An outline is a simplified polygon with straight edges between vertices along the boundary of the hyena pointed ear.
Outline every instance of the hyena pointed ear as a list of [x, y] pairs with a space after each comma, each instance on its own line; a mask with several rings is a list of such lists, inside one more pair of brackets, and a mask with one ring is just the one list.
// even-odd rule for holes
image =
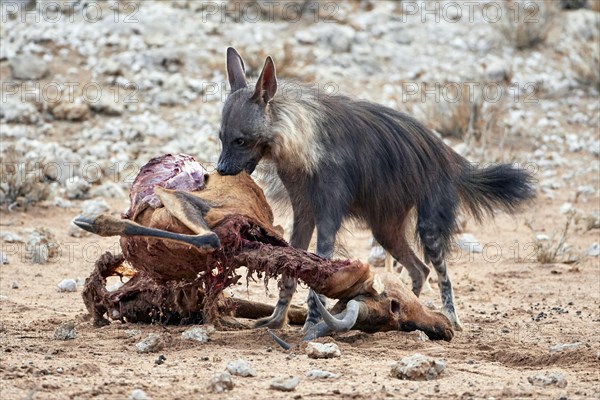
[[275, 65], [271, 57], [269, 55], [265, 62], [264, 66], [256, 84], [255, 91], [251, 99], [251, 100], [264, 103], [265, 104], [269, 102], [274, 96], [277, 90], [277, 81]]
[[248, 86], [246, 81], [245, 74], [245, 68], [243, 60], [240, 55], [232, 46], [227, 49], [227, 69], [228, 77], [231, 88], [231, 93], [233, 93], [240, 89], [246, 88]]

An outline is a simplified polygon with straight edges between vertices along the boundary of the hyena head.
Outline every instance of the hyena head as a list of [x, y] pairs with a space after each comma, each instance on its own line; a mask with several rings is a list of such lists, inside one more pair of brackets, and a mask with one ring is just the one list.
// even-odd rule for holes
[[249, 173], [253, 172], [256, 166], [263, 156], [269, 152], [273, 137], [271, 131], [271, 123], [267, 108], [269, 102], [275, 94], [277, 89], [277, 81], [275, 67], [271, 57], [267, 57], [262, 71], [254, 88], [249, 88], [246, 80], [243, 60], [237, 51], [230, 47], [227, 51], [227, 70], [231, 91], [224, 105], [219, 135], [222, 145], [222, 151], [218, 161], [217, 170], [221, 175], [234, 175], [244, 170]]

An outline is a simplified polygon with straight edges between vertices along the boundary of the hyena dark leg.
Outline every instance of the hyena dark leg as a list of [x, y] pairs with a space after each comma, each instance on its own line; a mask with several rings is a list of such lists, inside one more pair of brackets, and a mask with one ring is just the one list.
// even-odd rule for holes
[[426, 259], [432, 263], [438, 275], [438, 285], [440, 290], [442, 303], [442, 311], [450, 320], [453, 324], [456, 330], [463, 330], [455, 308], [452, 284], [448, 275], [445, 259], [446, 252], [449, 251], [451, 238], [456, 224], [455, 219], [458, 202], [458, 197], [453, 194], [451, 190], [446, 190], [443, 196], [434, 197], [427, 199], [426, 204], [420, 205], [418, 209], [418, 214], [417, 229], [424, 251]]
[[390, 253], [393, 258], [406, 268], [412, 281], [412, 290], [415, 295], [419, 296], [430, 272], [430, 268], [417, 257], [406, 240], [405, 233], [405, 221], [395, 223], [391, 221], [382, 226], [373, 227], [374, 234], [378, 242]]
[[[256, 322], [255, 327], [268, 327], [272, 329], [279, 329], [287, 322], [287, 313], [297, 286], [297, 280], [293, 277], [283, 274], [279, 283], [279, 299], [271, 316], [260, 319]], [[307, 210], [299, 211], [299, 207], [294, 207], [294, 223], [290, 243], [294, 247], [306, 250], [310, 243], [315, 224], [311, 213]]]
[[[320, 212], [316, 213], [317, 238], [317, 255], [329, 259], [333, 257], [336, 235], [341, 226], [343, 216], [342, 211], [332, 210], [327, 212]], [[318, 306], [314, 297], [309, 293], [307, 300], [307, 318], [302, 330], [303, 333], [307, 333], [319, 322], [321, 315]], [[322, 304], [325, 305], [326, 299], [324, 295], [318, 294], [317, 295]]]

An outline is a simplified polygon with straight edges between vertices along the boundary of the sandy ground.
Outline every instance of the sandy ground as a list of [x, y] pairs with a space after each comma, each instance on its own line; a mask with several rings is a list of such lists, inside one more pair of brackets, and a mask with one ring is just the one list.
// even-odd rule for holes
[[[584, 257], [579, 263], [543, 265], [534, 261], [531, 232], [524, 221], [543, 222], [546, 235], [559, 230], [566, 219], [552, 211], [561, 204], [561, 198], [541, 201], [515, 217], [500, 215], [494, 224], [466, 225], [490, 249], [486, 257], [480, 254], [455, 253], [450, 265], [459, 312], [465, 327], [451, 342], [422, 341], [417, 334], [393, 332], [370, 335], [359, 332], [351, 332], [323, 340], [337, 342], [342, 352], [341, 359], [315, 360], [307, 358], [298, 327], [292, 327], [279, 333], [295, 346], [288, 352], [279, 349], [263, 330], [216, 332], [208, 344], [199, 344], [180, 338], [186, 327], [140, 325], [116, 323], [98, 329], [91, 325], [81, 298], [81, 287], [74, 293], [59, 293], [55, 285], [64, 278], [87, 277], [99, 252], [113, 251], [118, 247], [116, 239], [89, 237], [78, 239], [68, 236], [65, 228], [75, 212], [37, 207], [26, 212], [4, 213], [1, 229], [20, 232], [25, 228], [52, 227], [61, 246], [61, 255], [56, 262], [43, 265], [30, 264], [24, 258], [24, 248], [14, 249], [3, 243], [5, 251], [13, 249], [9, 265], [0, 266], [0, 365], [1, 395], [2, 399], [82, 399], [95, 398], [126, 399], [134, 389], [143, 389], [152, 399], [231, 398], [359, 398], [372, 399], [395, 398], [600, 398], [600, 347], [598, 339], [600, 278], [598, 258]], [[446, 360], [447, 368], [437, 380], [424, 382], [402, 381], [390, 376], [390, 363], [417, 352]], [[249, 378], [235, 377], [235, 388], [225, 394], [212, 394], [206, 389], [213, 372], [224, 370], [226, 362], [238, 358], [250, 361], [258, 376]], [[352, 257], [367, 259], [369, 248], [369, 233], [352, 227], [345, 234], [346, 245]], [[166, 337], [166, 345], [159, 353], [137, 354], [134, 344], [153, 331]], [[563, 373], [569, 383], [565, 388], [532, 386], [526, 378], [537, 373]], [[598, 240], [598, 232], [575, 225], [567, 239], [574, 249], [585, 250], [589, 244]], [[274, 286], [267, 296], [261, 283], [235, 288], [236, 295], [275, 303]], [[290, 375], [299, 377], [301, 382], [293, 393], [285, 393], [269, 389], [271, 378]], [[52, 339], [55, 328], [68, 320], [75, 323], [77, 336], [74, 340], [60, 341]], [[324, 369], [342, 376], [333, 380], [311, 380], [304, 375], [311, 369]], [[549, 347], [556, 344], [582, 342], [580, 348], [551, 353]], [[597, 211], [598, 198], [577, 205], [581, 210]], [[440, 305], [437, 290], [422, 295], [423, 301]], [[113, 210], [125, 209], [126, 200], [112, 200]], [[131, 329], [142, 330], [142, 336], [128, 338], [125, 332]], [[295, 303], [304, 304], [305, 288], [295, 298]], [[161, 353], [167, 358], [160, 366], [154, 362]]]

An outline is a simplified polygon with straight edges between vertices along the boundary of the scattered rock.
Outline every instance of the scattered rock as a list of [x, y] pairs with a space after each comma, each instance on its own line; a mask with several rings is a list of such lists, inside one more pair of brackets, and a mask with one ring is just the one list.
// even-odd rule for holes
[[567, 381], [563, 374], [559, 373], [552, 373], [548, 374], [538, 374], [528, 377], [529, 383], [535, 386], [556, 386], [560, 388], [565, 388], [567, 385]]
[[371, 248], [367, 261], [370, 265], [376, 268], [381, 268], [385, 267], [385, 262], [386, 252], [384, 248], [378, 244], [374, 244]]
[[9, 260], [7, 255], [4, 252], [0, 251], [0, 265], [2, 265], [9, 264]]
[[572, 203], [567, 202], [567, 203], [562, 204], [559, 210], [560, 213], [562, 214], [566, 214], [572, 211], [573, 210], [573, 206]]
[[91, 185], [84, 179], [78, 176], [74, 176], [67, 179], [65, 183], [66, 195], [68, 199], [83, 199], [87, 198]]
[[584, 217], [584, 219], [587, 230], [596, 229], [600, 229], [600, 212], [596, 212]]
[[75, 324], [72, 322], [66, 322], [57, 327], [54, 333], [54, 339], [57, 340], [68, 340], [75, 339], [76, 335]]
[[16, 282], [12, 282], [11, 287], [11, 289], [17, 289], [19, 288], [19, 284]]
[[38, 228], [32, 232], [28, 238], [26, 248], [28, 258], [35, 264], [44, 264], [47, 262], [56, 260], [59, 252], [59, 247], [52, 232], [45, 228]]
[[459, 248], [463, 250], [471, 251], [474, 253], [483, 253], [483, 247], [480, 242], [476, 239], [474, 235], [467, 233], [463, 233], [456, 238], [456, 243]]
[[106, 115], [111, 116], [118, 116], [122, 115], [123, 111], [123, 105], [121, 102], [115, 101], [114, 97], [110, 96], [101, 96], [99, 100], [94, 102], [90, 102], [89, 106], [91, 110], [97, 113]]
[[391, 375], [399, 379], [408, 380], [432, 380], [437, 378], [439, 374], [443, 372], [446, 366], [444, 361], [440, 360], [437, 360], [419, 353], [415, 354], [404, 358], [398, 362], [393, 364], [391, 368]]
[[271, 389], [290, 392], [295, 390], [299, 383], [299, 378], [291, 376], [293, 377], [274, 378], [269, 385]]
[[214, 327], [210, 325], [206, 327], [194, 327], [187, 330], [182, 333], [182, 338], [188, 340], [192, 340], [196, 341], [200, 343], [205, 343], [209, 341], [210, 337], [215, 331]]
[[156, 366], [157, 365], [161, 365], [166, 361], [166, 357], [165, 356], [161, 354], [155, 361]]
[[21, 101], [12, 97], [7, 97], [6, 101], [0, 102], [0, 118], [4, 119], [5, 122], [11, 123], [34, 124], [40, 120], [40, 116], [38, 111], [32, 103]]
[[143, 390], [139, 389], [134, 389], [131, 393], [128, 398], [128, 400], [150, 400], [150, 398]]
[[587, 249], [586, 254], [586, 255], [592, 257], [596, 257], [600, 256], [600, 246], [598, 243], [594, 243]]
[[54, 117], [59, 120], [76, 121], [83, 121], [88, 119], [90, 115], [90, 112], [88, 104], [83, 102], [62, 102], [52, 108], [51, 112]]
[[23, 239], [18, 235], [14, 233], [7, 231], [0, 234], [0, 238], [4, 241], [8, 243], [12, 243], [23, 242]]
[[92, 197], [116, 198], [120, 198], [122, 199], [126, 198], [126, 195], [121, 187], [117, 184], [109, 181], [93, 188], [90, 193]]
[[234, 389], [234, 382], [232, 376], [227, 372], [215, 372], [211, 378], [209, 384], [209, 388], [212, 392], [216, 393], [220, 393]]
[[336, 379], [340, 377], [340, 375], [339, 374], [335, 374], [328, 371], [315, 369], [316, 370], [311, 370], [305, 373], [307, 374], [305, 374], [308, 378], [315, 379]]
[[584, 345], [584, 343], [580, 342], [574, 342], [576, 343], [560, 344], [561, 343], [551, 346], [549, 349], [550, 353], [562, 352], [563, 351], [578, 349]]
[[75, 292], [77, 289], [77, 284], [75, 280], [73, 279], [63, 279], [57, 286], [59, 292]]
[[138, 353], [147, 353], [159, 351], [161, 349], [162, 349], [164, 344], [162, 338], [159, 334], [154, 333], [150, 333], [146, 338], [136, 344], [135, 346]]
[[226, 370], [232, 375], [245, 377], [256, 376], [256, 372], [246, 360], [240, 359], [236, 359], [238, 360], [231, 361], [227, 363]]
[[41, 58], [28, 53], [11, 58], [9, 62], [13, 78], [21, 80], [38, 80], [46, 77], [49, 73], [48, 64]]
[[330, 358], [341, 357], [341, 353], [338, 347], [335, 343], [325, 343], [325, 344], [314, 342], [309, 342], [306, 347], [306, 352], [309, 358], [313, 358], [317, 359], [324, 358]]
[[126, 337], [131, 338], [136, 336], [140, 336], [142, 333], [142, 331], [141, 330], [133, 329], [131, 330], [126, 330], [125, 333]]
[[109, 211], [110, 211], [110, 207], [104, 199], [99, 198], [97, 199], [87, 200], [82, 203], [81, 208], [82, 215], [89, 218], [95, 218]]

